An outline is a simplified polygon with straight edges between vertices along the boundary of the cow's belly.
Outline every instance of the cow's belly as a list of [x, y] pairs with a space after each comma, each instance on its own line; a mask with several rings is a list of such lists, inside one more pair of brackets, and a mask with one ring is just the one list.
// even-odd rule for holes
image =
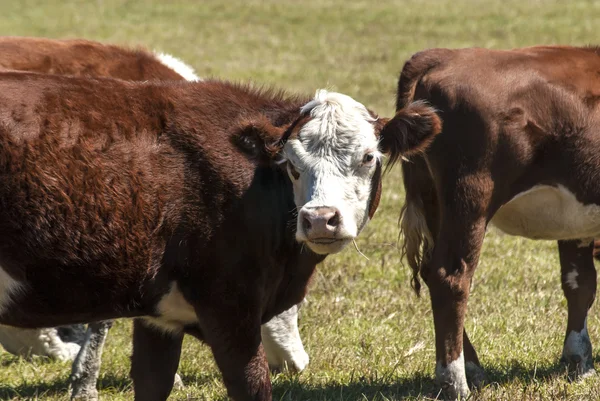
[[539, 185], [516, 196], [500, 208], [491, 221], [496, 227], [508, 234], [535, 239], [561, 240], [594, 238], [600, 236], [600, 206], [595, 204], [584, 205], [577, 200], [573, 193], [561, 186], [556, 187], [544, 185]]

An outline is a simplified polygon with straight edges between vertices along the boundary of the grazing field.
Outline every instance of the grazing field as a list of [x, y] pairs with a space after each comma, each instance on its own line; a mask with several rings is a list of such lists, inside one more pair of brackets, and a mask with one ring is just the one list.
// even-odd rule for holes
[[[562, 1], [406, 0], [402, 1], [284, 0], [125, 1], [107, 0], [85, 1], [23, 0], [0, 3], [0, 34], [67, 38], [80, 37], [115, 43], [141, 45], [176, 55], [195, 67], [199, 75], [251, 81], [309, 93], [322, 86], [352, 95], [383, 116], [392, 116], [396, 81], [404, 61], [413, 53], [423, 48], [476, 46], [502, 48], [554, 43], [584, 45], [599, 41], [600, 1]], [[327, 259], [318, 270], [301, 316], [301, 333], [312, 362], [300, 376], [284, 373], [273, 376], [274, 400], [366, 400], [435, 399], [433, 326], [427, 290], [419, 300], [409, 287], [409, 268], [402, 266], [397, 247], [398, 233], [397, 219], [404, 197], [398, 168], [387, 175], [381, 207], [357, 244], [368, 260], [352, 248]], [[583, 382], [569, 382], [564, 367], [558, 364], [566, 325], [566, 303], [562, 295], [556, 244], [549, 242], [534, 242], [510, 237], [489, 230], [474, 282], [466, 326], [492, 383], [471, 398], [486, 400], [600, 400], [600, 378], [593, 377]], [[0, 400], [44, 399], [51, 400], [68, 399], [67, 380], [71, 365], [39, 359], [25, 361], [0, 350]], [[187, 338], [179, 371], [187, 389], [173, 392], [171, 400], [225, 400], [225, 390], [207, 347]], [[133, 398], [129, 376], [130, 322], [121, 320], [109, 334], [100, 379], [101, 397], [106, 400], [124, 400]], [[595, 305], [588, 321], [596, 365], [600, 364], [600, 319]]]

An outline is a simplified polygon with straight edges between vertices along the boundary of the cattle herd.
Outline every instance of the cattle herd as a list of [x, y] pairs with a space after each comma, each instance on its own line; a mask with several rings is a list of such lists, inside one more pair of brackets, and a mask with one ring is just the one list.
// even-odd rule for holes
[[301, 370], [309, 363], [297, 327], [298, 310], [315, 267], [329, 255], [341, 251], [359, 235], [378, 207], [384, 170], [400, 163], [407, 195], [401, 212], [402, 252], [413, 272], [412, 286], [418, 294], [422, 281], [429, 287], [435, 328], [436, 380], [448, 399], [463, 398], [485, 381], [485, 374], [464, 327], [469, 292], [486, 229], [490, 223], [511, 235], [558, 241], [563, 289], [569, 308], [562, 359], [577, 377], [594, 373], [592, 349], [585, 320], [595, 297], [594, 238], [600, 236], [600, 93], [600, 48], [543, 46], [504, 51], [480, 49], [429, 49], [416, 54], [405, 64], [398, 83], [396, 115], [387, 120], [346, 95], [320, 89], [312, 96], [213, 79], [201, 80], [188, 65], [169, 55], [80, 40], [65, 41], [9, 36], [0, 40], [0, 341], [9, 352], [75, 359], [71, 381], [73, 398], [97, 399], [96, 383], [103, 344], [113, 318], [134, 318], [131, 376], [136, 400], [166, 400], [174, 386], [184, 334], [192, 335], [210, 346], [230, 397], [235, 400], [272, 400], [269, 368]]

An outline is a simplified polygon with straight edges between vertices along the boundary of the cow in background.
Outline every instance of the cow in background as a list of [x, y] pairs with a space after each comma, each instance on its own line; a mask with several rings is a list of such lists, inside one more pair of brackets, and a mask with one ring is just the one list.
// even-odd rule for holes
[[[401, 226], [404, 236], [403, 249], [413, 273], [413, 285], [418, 294], [421, 278], [429, 288], [432, 304], [436, 344], [436, 379], [451, 398], [465, 398], [469, 393], [469, 383], [477, 387], [484, 380], [484, 372], [464, 327], [464, 322], [471, 284], [487, 226], [491, 223], [506, 233], [533, 239], [557, 240], [560, 259], [562, 288], [568, 304], [568, 317], [561, 358], [576, 376], [585, 376], [594, 373], [592, 348], [587, 329], [587, 316], [596, 296], [596, 272], [593, 260], [595, 238], [600, 235], [600, 92], [600, 48], [594, 47], [540, 46], [506, 51], [481, 49], [431, 49], [415, 54], [404, 66], [398, 84], [397, 108], [400, 112], [413, 101], [424, 101], [436, 108], [444, 122], [443, 130], [422, 153], [409, 156], [402, 162], [406, 199], [401, 218]], [[414, 132], [406, 132], [403, 139], [408, 142], [420, 139]], [[393, 118], [386, 128], [397, 132]]]

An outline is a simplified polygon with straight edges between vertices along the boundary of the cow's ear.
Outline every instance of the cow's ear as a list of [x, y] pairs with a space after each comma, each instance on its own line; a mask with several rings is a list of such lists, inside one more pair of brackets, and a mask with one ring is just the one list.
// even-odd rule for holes
[[396, 115], [385, 124], [380, 133], [380, 148], [388, 157], [388, 168], [394, 165], [401, 157], [424, 151], [441, 131], [442, 127], [442, 122], [435, 109], [423, 102], [417, 101], [397, 111]]
[[237, 124], [233, 133], [232, 139], [238, 148], [251, 157], [264, 160], [262, 161], [275, 160], [281, 157], [280, 153], [282, 146], [279, 142], [285, 131], [285, 128], [275, 127], [266, 117], [262, 116], [257, 118], [244, 120]]
[[381, 132], [390, 120], [391, 119], [387, 118], [380, 117], [374, 122], [374, 126], [375, 134], [378, 138], [379, 137]]

